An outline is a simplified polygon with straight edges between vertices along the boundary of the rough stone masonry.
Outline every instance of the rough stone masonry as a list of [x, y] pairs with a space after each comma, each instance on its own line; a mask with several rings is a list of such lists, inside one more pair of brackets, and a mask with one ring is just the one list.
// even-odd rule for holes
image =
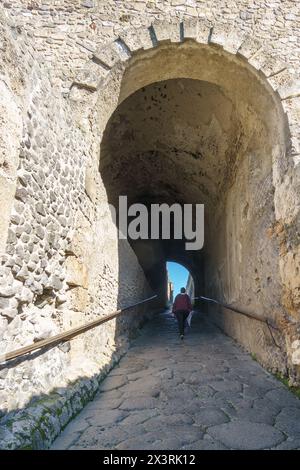
[[[196, 295], [206, 295], [266, 316], [276, 325], [273, 342], [269, 329], [259, 322], [231, 314], [224, 310], [209, 309], [210, 318], [247, 349], [268, 369], [288, 376], [291, 384], [300, 383], [300, 215], [300, 159], [299, 132], [300, 100], [299, 59], [300, 14], [298, 1], [221, 1], [193, 0], [143, 1], [17, 0], [0, 2], [0, 189], [1, 207], [0, 230], [0, 354], [8, 352], [94, 319], [128, 303], [159, 292], [158, 307], [164, 304], [166, 283], [165, 261], [171, 259], [181, 262], [189, 268], [194, 278]], [[96, 391], [98, 382], [127, 349], [130, 338], [150, 311], [144, 308], [82, 335], [76, 339], [9, 364], [1, 364], [0, 383], [3, 447], [24, 447], [32, 445], [34, 434], [39, 442], [47, 431], [51, 441], [68, 421]], [[132, 202], [204, 203], [206, 208], [206, 242], [202, 252], [185, 252], [179, 243], [129, 243], [125, 240], [99, 238], [98, 233], [115, 230], [108, 205], [125, 193]], [[16, 425], [15, 414], [27, 425]]]

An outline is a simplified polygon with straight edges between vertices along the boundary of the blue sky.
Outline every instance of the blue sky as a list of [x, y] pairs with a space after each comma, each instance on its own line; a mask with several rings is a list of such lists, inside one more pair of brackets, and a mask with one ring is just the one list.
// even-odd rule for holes
[[181, 265], [177, 263], [171, 262], [167, 262], [167, 267], [169, 275], [169, 279], [173, 282], [174, 286], [174, 296], [178, 294], [180, 292], [180, 288], [182, 287], [186, 287], [186, 285], [189, 273], [188, 270]]

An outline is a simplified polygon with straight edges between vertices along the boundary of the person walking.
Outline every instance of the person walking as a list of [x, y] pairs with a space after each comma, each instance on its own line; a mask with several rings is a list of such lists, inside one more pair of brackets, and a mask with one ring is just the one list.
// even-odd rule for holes
[[185, 322], [188, 316], [192, 309], [192, 306], [191, 301], [189, 296], [186, 292], [186, 290], [183, 286], [180, 290], [180, 292], [175, 298], [172, 308], [172, 313], [176, 316], [178, 324], [180, 337], [183, 341], [184, 335], [184, 330]]

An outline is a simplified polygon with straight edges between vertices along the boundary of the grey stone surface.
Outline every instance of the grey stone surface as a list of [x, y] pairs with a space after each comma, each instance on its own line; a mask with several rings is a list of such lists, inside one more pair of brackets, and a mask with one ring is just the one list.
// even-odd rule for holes
[[291, 408], [284, 407], [280, 412], [276, 418], [276, 427], [285, 433], [289, 435], [294, 436], [300, 439], [300, 408], [289, 407]]
[[85, 415], [85, 410], [83, 410], [82, 414], [86, 416], [86, 418], [91, 425], [94, 426], [99, 426], [103, 427], [118, 423], [120, 421], [125, 417], [128, 416], [123, 411], [119, 410], [104, 410], [100, 413], [96, 413], [92, 410], [88, 410], [90, 411]]
[[254, 423], [247, 421], [241, 421], [235, 420], [235, 421], [217, 426], [212, 427], [208, 432], [214, 438], [218, 440], [230, 449], [248, 450], [259, 449], [266, 449], [280, 443], [285, 440], [285, 435], [275, 428], [269, 425], [261, 423]]
[[156, 404], [156, 402], [153, 398], [143, 397], [133, 397], [125, 400], [120, 407], [122, 409], [130, 411], [135, 410], [153, 408], [155, 408]]
[[103, 391], [108, 391], [116, 389], [123, 386], [127, 381], [126, 376], [111, 376], [113, 377], [108, 377], [105, 381], [105, 383], [101, 385], [100, 390]]
[[[197, 313], [193, 326], [183, 342], [178, 339], [177, 326], [170, 314], [166, 312], [157, 316], [144, 328], [140, 337], [135, 340], [127, 353], [101, 384], [101, 391], [66, 428], [53, 444], [52, 449], [158, 449], [202, 449], [210, 450], [225, 449], [294, 449], [300, 446], [300, 401], [269, 373], [265, 371], [233, 342], [206, 321], [201, 313]], [[239, 368], [239, 374], [235, 369], [237, 363]], [[249, 386], [252, 391], [249, 395]]]
[[205, 407], [196, 412], [194, 416], [194, 420], [196, 424], [204, 426], [211, 426], [219, 424], [225, 423], [230, 420], [229, 419], [227, 415], [221, 410], [216, 407]]

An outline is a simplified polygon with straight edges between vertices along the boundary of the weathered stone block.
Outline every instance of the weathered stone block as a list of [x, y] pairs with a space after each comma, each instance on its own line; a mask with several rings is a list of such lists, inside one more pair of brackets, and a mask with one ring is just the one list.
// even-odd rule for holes
[[179, 22], [177, 23], [169, 23], [153, 22], [152, 26], [154, 30], [156, 38], [158, 42], [168, 41], [175, 42], [181, 42], [180, 30], [180, 26]]
[[16, 275], [16, 279], [21, 280], [19, 281], [24, 281], [29, 278], [29, 272], [26, 266], [25, 265], [21, 268], [22, 269], [18, 271]]
[[101, 48], [94, 53], [94, 60], [103, 64], [108, 68], [112, 68], [117, 62], [121, 61], [121, 55], [119, 49], [117, 48], [115, 43], [112, 43], [107, 46]]
[[285, 69], [280, 72], [274, 75], [267, 77], [267, 81], [270, 83], [271, 87], [275, 90], [291, 81], [291, 75], [287, 69]]
[[281, 60], [277, 58], [272, 55], [268, 55], [265, 61], [262, 65], [260, 70], [263, 72], [266, 77], [267, 77], [279, 74], [279, 73], [284, 71], [286, 68], [287, 64]]
[[66, 282], [71, 286], [79, 286], [87, 288], [88, 286], [88, 272], [86, 267], [84, 263], [80, 261], [77, 257], [73, 256], [69, 256], [66, 260], [65, 264], [66, 276]]
[[46, 214], [45, 207], [43, 203], [40, 202], [36, 204], [36, 210], [38, 214], [45, 216]]
[[16, 294], [14, 293], [16, 292], [14, 288], [12, 286], [6, 285], [0, 285], [0, 297], [11, 297]]
[[183, 31], [184, 39], [192, 39], [197, 40], [198, 36], [198, 23], [197, 19], [193, 18], [194, 19], [187, 19], [183, 21]]
[[150, 33], [148, 29], [148, 28], [141, 27], [136, 30], [136, 34], [138, 38], [138, 39], [142, 45], [142, 48], [145, 50], [150, 49], [154, 47], [154, 45], [151, 39]]
[[[105, 77], [107, 76], [108, 70], [104, 66], [99, 63], [97, 63], [90, 61], [87, 67], [81, 70], [76, 76], [74, 80], [74, 85], [77, 85], [81, 87], [86, 88], [92, 91], [96, 91]], [[75, 99], [76, 95], [75, 93], [77, 90], [76, 86], [71, 88], [70, 95], [70, 99]]]
[[291, 80], [290, 82], [279, 87], [277, 91], [281, 99], [285, 99], [300, 96], [300, 79], [296, 80]]
[[16, 298], [22, 302], [30, 303], [32, 300], [34, 295], [32, 291], [28, 288], [24, 287], [23, 286], [21, 290], [16, 296]]
[[36, 232], [37, 236], [41, 239], [43, 239], [45, 235], [45, 231], [41, 226], [37, 226], [35, 230], [36, 230]]
[[224, 25], [217, 24], [212, 28], [212, 32], [208, 42], [219, 45], [223, 47], [227, 51], [234, 54], [238, 51], [243, 41], [243, 37], [238, 35], [236, 31], [229, 28]]
[[24, 202], [26, 202], [26, 201], [28, 197], [28, 192], [25, 188], [21, 187], [16, 189], [15, 198], [20, 200]]
[[282, 61], [274, 57], [271, 52], [267, 50], [262, 46], [249, 60], [249, 64], [266, 75], [266, 77], [276, 74], [282, 71], [286, 68], [286, 64]]
[[141, 42], [137, 36], [134, 31], [130, 30], [124, 31], [122, 31], [120, 35], [119, 34], [120, 39], [124, 42], [131, 52], [134, 52], [141, 49], [143, 47], [142, 46]]
[[12, 214], [10, 218], [10, 221], [14, 224], [18, 225], [20, 223], [21, 219], [20, 215], [15, 213], [16, 214]]
[[73, 287], [71, 290], [67, 291], [66, 298], [66, 299], [69, 303], [70, 307], [72, 310], [77, 311], [84, 312], [88, 305], [89, 299], [88, 291], [86, 288], [80, 287]]
[[18, 312], [17, 308], [9, 308], [9, 307], [1, 310], [1, 312], [2, 316], [11, 320], [16, 317], [16, 316]]
[[252, 36], [246, 36], [242, 43], [238, 49], [238, 54], [242, 56], [247, 59], [248, 59], [254, 55], [262, 46], [261, 42], [256, 38]]

